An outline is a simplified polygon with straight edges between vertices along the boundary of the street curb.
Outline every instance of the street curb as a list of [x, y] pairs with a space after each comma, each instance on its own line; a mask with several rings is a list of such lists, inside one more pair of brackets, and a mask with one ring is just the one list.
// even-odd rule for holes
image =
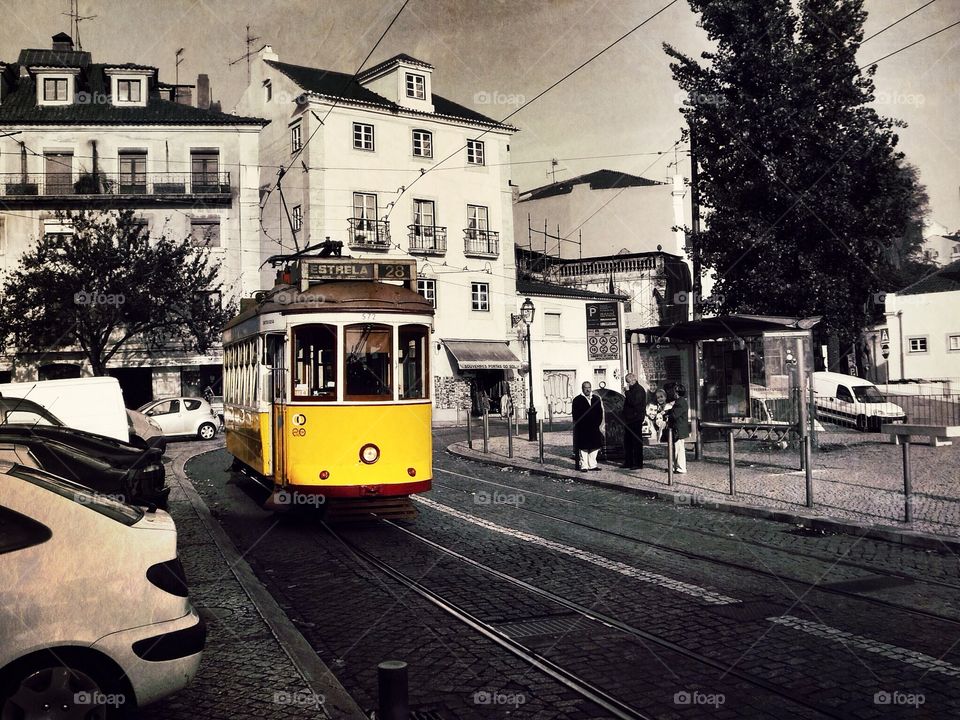
[[[960, 554], [960, 540], [944, 536], [888, 526], [870, 526], [826, 516], [744, 504], [735, 502], [710, 499], [706, 504], [691, 504], [691, 507], [703, 507], [742, 516], [793, 524], [800, 524], [815, 530], [886, 541], [895, 544], [929, 550], [947, 550]], [[460, 443], [453, 443], [446, 448], [449, 453], [458, 457], [500, 467], [515, 467], [555, 479], [570, 480], [580, 483], [673, 502], [680, 495], [691, 496], [691, 492], [630, 487], [599, 478], [592, 478], [573, 473], [550, 469], [545, 465], [523, 459], [494, 457], [488, 454], [462, 447]]]
[[198, 517], [210, 535], [229, 568], [269, 628], [281, 647], [310, 688], [318, 696], [324, 698], [323, 707], [331, 718], [350, 720], [370, 720], [367, 716], [343, 687], [260, 581], [211, 512], [185, 472], [185, 466], [188, 461], [214, 450], [204, 450], [193, 455], [175, 459], [171, 466], [172, 473], [180, 484]]

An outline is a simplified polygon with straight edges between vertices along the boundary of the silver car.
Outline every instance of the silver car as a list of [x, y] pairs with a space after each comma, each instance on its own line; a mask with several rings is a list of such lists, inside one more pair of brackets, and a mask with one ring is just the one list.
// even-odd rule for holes
[[220, 421], [209, 404], [205, 399], [186, 397], [170, 397], [154, 400], [137, 409], [158, 424], [166, 437], [197, 437], [204, 440], [212, 440], [217, 434]]

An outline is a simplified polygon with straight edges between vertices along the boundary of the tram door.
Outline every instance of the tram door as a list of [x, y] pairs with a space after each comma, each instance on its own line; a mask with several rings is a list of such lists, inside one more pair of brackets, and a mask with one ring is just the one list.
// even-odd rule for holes
[[286, 486], [286, 446], [284, 427], [284, 407], [286, 403], [286, 335], [279, 333], [273, 333], [266, 336], [266, 355], [271, 368], [272, 381], [271, 404], [271, 430], [270, 437], [271, 447], [265, 449], [264, 455], [272, 458], [274, 485]]

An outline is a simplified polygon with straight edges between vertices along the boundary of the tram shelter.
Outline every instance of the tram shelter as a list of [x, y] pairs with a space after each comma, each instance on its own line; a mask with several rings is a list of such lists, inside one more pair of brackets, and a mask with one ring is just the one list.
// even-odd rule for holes
[[[812, 329], [820, 321], [819, 317], [802, 318], [778, 316], [732, 314], [667, 325], [628, 328], [631, 370], [659, 384], [664, 379], [680, 381], [687, 385], [691, 414], [692, 441], [696, 443], [698, 458], [702, 452], [701, 442], [718, 439], [733, 426], [743, 430], [747, 437], [756, 437], [756, 431], [773, 431], [782, 437], [789, 429], [804, 433], [804, 391], [813, 370]], [[671, 378], [663, 374], [664, 355], [676, 360]]]

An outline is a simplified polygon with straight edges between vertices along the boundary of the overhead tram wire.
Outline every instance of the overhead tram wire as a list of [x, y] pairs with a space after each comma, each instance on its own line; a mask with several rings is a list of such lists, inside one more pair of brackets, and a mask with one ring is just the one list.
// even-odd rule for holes
[[881, 29], [861, 41], [861, 45], [878, 36], [887, 30], [891, 28], [927, 7], [937, 1], [935, 0], [929, 0], [928, 2]]
[[942, 28], [922, 38], [900, 48], [858, 68], [860, 71], [873, 66], [884, 60], [900, 53], [942, 33], [956, 26], [960, 25], [960, 19], [949, 25]]
[[[679, 0], [671, 0], [667, 4], [573, 69], [496, 123], [498, 125], [502, 125], [509, 119], [528, 107], [556, 87], [651, 21], [675, 4]], [[465, 144], [429, 168], [420, 170], [420, 174], [407, 185], [401, 186], [384, 219], [388, 219], [398, 201], [408, 189], [424, 176], [434, 170], [466, 148]], [[471, 139], [476, 140], [491, 132], [490, 127]]]

